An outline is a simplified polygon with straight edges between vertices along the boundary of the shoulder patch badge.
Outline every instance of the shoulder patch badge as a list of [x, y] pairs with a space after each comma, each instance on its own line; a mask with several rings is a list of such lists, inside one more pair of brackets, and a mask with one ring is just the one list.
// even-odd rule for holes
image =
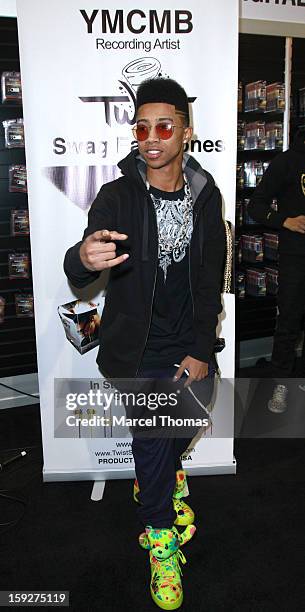
[[305, 176], [304, 172], [301, 176], [301, 185], [304, 196], [305, 196]]

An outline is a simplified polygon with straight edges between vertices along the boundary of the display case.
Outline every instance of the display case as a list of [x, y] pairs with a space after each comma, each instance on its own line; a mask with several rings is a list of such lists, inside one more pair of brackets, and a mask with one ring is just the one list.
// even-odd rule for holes
[[37, 368], [33, 302], [33, 292], [31, 275], [30, 236], [27, 191], [23, 120], [17, 27], [16, 19], [2, 17], [0, 21], [0, 71], [1, 83], [0, 106], [0, 271], [0, 378], [36, 372]]
[[[240, 342], [274, 336], [277, 312], [278, 270], [278, 248], [279, 236], [277, 231], [258, 224], [250, 217], [247, 210], [252, 194], [268, 165], [293, 139], [298, 128], [305, 124], [305, 39], [289, 39], [279, 36], [240, 34], [239, 63], [237, 158], [237, 191], [235, 237], [236, 336], [237, 367], [239, 367], [239, 354]], [[287, 62], [287, 44], [292, 51], [292, 62]], [[291, 100], [289, 91], [285, 92], [285, 83], [291, 83]], [[277, 210], [277, 200], [270, 202], [270, 207]]]

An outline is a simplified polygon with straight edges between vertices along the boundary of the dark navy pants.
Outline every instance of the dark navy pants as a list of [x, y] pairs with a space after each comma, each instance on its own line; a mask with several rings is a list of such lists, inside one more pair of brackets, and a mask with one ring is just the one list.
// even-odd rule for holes
[[[279, 265], [279, 288], [277, 301], [279, 311], [274, 338], [272, 357], [273, 375], [279, 378], [292, 378], [296, 377], [295, 368], [295, 355], [296, 342], [300, 334], [302, 318], [304, 314], [305, 304], [305, 257], [286, 254], [280, 254]], [[305, 342], [304, 340], [302, 357], [303, 375], [305, 370]]]
[[[166, 438], [162, 437], [143, 438], [133, 437], [132, 450], [134, 458], [136, 474], [140, 489], [140, 505], [138, 511], [139, 518], [144, 525], [149, 525], [155, 528], [171, 528], [176, 518], [176, 514], [173, 508], [172, 498], [176, 481], [176, 471], [182, 468], [181, 457], [192, 441], [194, 435], [190, 438]], [[140, 369], [137, 377], [154, 379], [165, 378], [172, 379], [178, 369], [173, 366], [164, 368], [150, 370]], [[208, 396], [203, 399], [207, 404], [212, 394], [214, 379], [214, 375], [203, 381], [208, 388]], [[201, 383], [193, 383], [194, 386]]]

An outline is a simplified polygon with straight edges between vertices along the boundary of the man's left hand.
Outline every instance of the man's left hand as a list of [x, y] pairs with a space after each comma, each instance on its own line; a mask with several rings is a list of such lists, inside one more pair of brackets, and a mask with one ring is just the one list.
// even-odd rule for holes
[[200, 361], [190, 356], [186, 356], [181, 363], [179, 368], [173, 380], [176, 381], [180, 379], [186, 368], [189, 372], [189, 375], [186, 381], [184, 386], [186, 387], [190, 386], [193, 381], [199, 381], [207, 377], [208, 373], [208, 363]]

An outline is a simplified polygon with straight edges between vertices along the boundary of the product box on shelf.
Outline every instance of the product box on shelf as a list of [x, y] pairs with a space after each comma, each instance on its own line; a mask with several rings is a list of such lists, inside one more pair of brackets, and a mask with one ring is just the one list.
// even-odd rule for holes
[[9, 192], [18, 192], [27, 193], [27, 182], [26, 165], [11, 165], [9, 168]]
[[258, 139], [266, 137], [265, 136], [265, 122], [261, 121], [254, 121], [256, 122], [247, 123], [245, 124], [245, 128], [246, 136], [249, 137], [254, 136], [252, 137], [257, 137]]
[[23, 294], [15, 294], [15, 304], [16, 316], [22, 318], [30, 318], [34, 317], [34, 312], [33, 295], [28, 293], [27, 294]]
[[248, 207], [250, 203], [250, 199], [248, 198], [244, 198], [243, 203], [243, 221], [245, 225], [256, 225], [256, 221], [251, 218], [248, 212]]
[[239, 189], [243, 189], [244, 187], [244, 165], [243, 163], [239, 163], [237, 164], [236, 173], [236, 180], [237, 188]]
[[269, 232], [263, 234], [264, 238], [264, 257], [267, 259], [274, 261], [278, 261], [279, 255], [278, 251], [279, 243], [279, 237], [277, 233]]
[[261, 80], [255, 82], [249, 83], [245, 85], [245, 112], [257, 111], [266, 112], [266, 81]]
[[259, 183], [263, 175], [266, 171], [268, 168], [270, 164], [270, 161], [265, 161], [267, 162], [263, 162], [262, 167], [262, 171], [257, 179], [257, 184]]
[[2, 103], [10, 103], [21, 104], [22, 99], [22, 95], [21, 78], [20, 72], [11, 72], [7, 71], [2, 73], [1, 80]]
[[273, 295], [277, 295], [278, 291], [278, 269], [270, 267], [265, 267], [266, 277], [266, 290], [267, 294]]
[[245, 128], [245, 147], [244, 145], [245, 150], [251, 150], [256, 149], [261, 150], [265, 150], [265, 123], [260, 121], [250, 123], [246, 123]]
[[15, 252], [13, 253], [9, 253], [8, 258], [8, 273], [9, 279], [28, 278], [30, 277], [30, 259], [28, 253], [20, 253]]
[[265, 140], [260, 139], [255, 136], [247, 136], [249, 137], [245, 137], [244, 150], [248, 151], [251, 150], [264, 150], [265, 142]]
[[5, 136], [5, 148], [24, 148], [25, 144], [24, 139], [24, 125], [22, 117], [21, 119], [11, 119], [3, 121], [2, 124], [4, 128]]
[[241, 272], [236, 272], [235, 277], [235, 291], [238, 298], [239, 299], [244, 299], [245, 297], [245, 274]]
[[263, 260], [264, 250], [263, 237], [259, 235], [254, 235], [244, 234], [241, 236], [242, 244], [242, 260], [245, 262], [262, 262]]
[[256, 187], [259, 183], [263, 175], [269, 164], [268, 162], [264, 162], [257, 160], [253, 160], [248, 162], [244, 162], [244, 187]]
[[257, 179], [257, 175], [258, 169], [261, 164], [261, 162], [254, 161], [244, 162], [244, 186], [247, 187], [256, 187]]
[[266, 86], [266, 112], [282, 111], [286, 110], [285, 109], [285, 83], [273, 83]]
[[280, 122], [272, 122], [270, 123], [266, 123], [265, 132], [266, 130], [266, 137], [265, 146], [266, 150], [283, 150], [283, 124]]
[[29, 213], [27, 209], [11, 209], [11, 236], [25, 235], [29, 235]]
[[254, 269], [246, 269], [246, 294], [257, 297], [261, 297], [266, 295], [266, 273], [262, 271]]
[[245, 122], [243, 121], [238, 120], [237, 129], [237, 146], [238, 150], [244, 150], [245, 146]]

